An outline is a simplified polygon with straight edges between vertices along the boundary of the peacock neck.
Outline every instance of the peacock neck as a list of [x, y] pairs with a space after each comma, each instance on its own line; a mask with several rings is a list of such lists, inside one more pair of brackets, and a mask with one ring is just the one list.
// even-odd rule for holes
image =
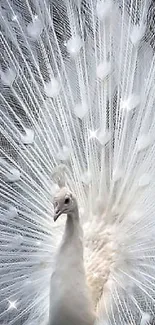
[[73, 250], [78, 248], [81, 252], [82, 256], [83, 254], [83, 244], [82, 246], [83, 238], [83, 233], [81, 225], [79, 215], [78, 208], [77, 206], [73, 213], [68, 213], [65, 228], [65, 230], [61, 246], [62, 250], [65, 249]]
[[79, 214], [78, 208], [77, 206], [74, 210], [74, 212], [71, 212], [67, 214], [66, 227], [66, 231], [68, 236], [71, 237], [74, 235], [74, 236], [78, 235], [79, 236], [82, 229], [81, 228]]

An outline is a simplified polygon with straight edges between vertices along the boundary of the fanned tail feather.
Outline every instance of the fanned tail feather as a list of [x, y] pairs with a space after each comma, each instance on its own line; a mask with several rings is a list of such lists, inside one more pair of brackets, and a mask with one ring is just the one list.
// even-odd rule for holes
[[155, 268], [155, 205], [154, 201], [155, 185], [155, 118], [154, 114], [155, 92], [154, 17], [154, 4], [150, 1], [124, 0], [77, 0], [54, 1], [42, 0], [1, 0], [0, 7], [0, 142], [0, 277], [0, 323], [6, 320], [10, 324], [43, 324], [48, 319], [49, 299], [49, 284], [55, 253], [63, 231], [63, 217], [55, 226], [52, 219], [53, 211], [52, 198], [59, 186], [67, 185], [77, 196], [84, 230], [85, 260], [86, 275], [98, 316], [97, 324], [134, 324], [147, 325], [154, 317], [155, 282], [154, 272]]

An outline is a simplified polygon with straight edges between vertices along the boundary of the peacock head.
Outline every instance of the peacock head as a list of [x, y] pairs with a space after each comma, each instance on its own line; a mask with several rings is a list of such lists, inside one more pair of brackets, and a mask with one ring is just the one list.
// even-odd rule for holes
[[64, 187], [60, 189], [56, 194], [53, 201], [54, 210], [54, 214], [53, 218], [55, 222], [61, 214], [69, 214], [73, 213], [75, 209], [77, 206], [76, 198], [73, 195], [67, 188]]

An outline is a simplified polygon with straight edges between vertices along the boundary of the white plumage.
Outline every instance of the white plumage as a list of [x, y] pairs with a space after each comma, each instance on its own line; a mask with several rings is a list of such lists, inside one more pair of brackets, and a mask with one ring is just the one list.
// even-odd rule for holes
[[47, 323], [49, 312], [50, 278], [55, 266], [55, 258], [64, 230], [64, 221], [62, 217], [54, 224], [53, 219], [53, 198], [59, 189], [65, 185], [75, 196], [78, 202], [81, 224], [84, 231], [83, 243], [84, 249], [84, 266], [88, 287], [92, 296], [93, 306], [97, 315], [97, 324], [120, 325], [138, 324], [145, 325], [153, 320], [154, 315], [155, 283], [154, 271], [155, 267], [155, 168], [155, 118], [154, 114], [155, 96], [154, 13], [154, 3], [150, 0], [20, 0], [1, 0], [0, 5], [0, 188], [0, 324], [7, 323], [11, 325], [42, 325]]
[[78, 206], [75, 197], [67, 189], [63, 188], [56, 194], [54, 201], [55, 212], [54, 217], [55, 222], [59, 218], [61, 214], [67, 214], [67, 219], [63, 239], [57, 254], [50, 283], [50, 292], [49, 325], [79, 325], [77, 324], [86, 325], [93, 325], [95, 320], [95, 314], [93, 309], [93, 305], [91, 301], [91, 296], [86, 281], [83, 258], [83, 233], [80, 222]]

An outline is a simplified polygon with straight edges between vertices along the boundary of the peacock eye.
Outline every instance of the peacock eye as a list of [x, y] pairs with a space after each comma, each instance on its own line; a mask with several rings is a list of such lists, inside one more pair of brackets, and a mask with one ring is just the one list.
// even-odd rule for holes
[[67, 197], [64, 202], [65, 204], [69, 204], [70, 200], [71, 199]]

